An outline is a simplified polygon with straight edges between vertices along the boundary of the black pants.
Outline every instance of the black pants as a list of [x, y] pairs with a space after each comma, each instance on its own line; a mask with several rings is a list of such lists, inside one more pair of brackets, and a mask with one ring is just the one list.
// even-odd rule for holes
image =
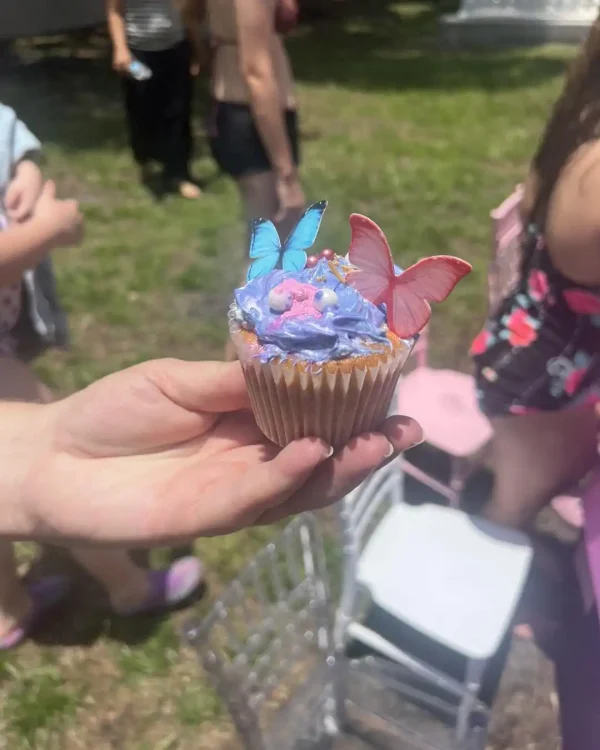
[[[270, 160], [257, 129], [249, 106], [245, 104], [218, 101], [213, 101], [209, 126], [209, 145], [214, 159], [221, 170], [235, 179], [252, 174], [271, 171], [272, 167]], [[297, 114], [295, 110], [286, 110], [284, 114], [287, 133], [292, 154], [296, 167], [299, 163], [300, 156]]]
[[130, 144], [136, 161], [141, 167], [154, 160], [163, 166], [165, 179], [184, 180], [189, 178], [189, 166], [192, 155], [191, 111], [192, 99], [192, 78], [190, 73], [191, 51], [188, 41], [183, 41], [165, 50], [151, 52], [132, 49], [132, 55], [150, 68], [153, 77], [146, 81], [137, 81], [127, 76], [123, 77], [123, 86]]

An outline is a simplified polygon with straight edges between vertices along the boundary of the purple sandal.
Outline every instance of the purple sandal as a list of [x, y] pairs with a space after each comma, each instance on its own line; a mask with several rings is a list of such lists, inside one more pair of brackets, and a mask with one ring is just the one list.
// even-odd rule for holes
[[121, 616], [132, 616], [151, 613], [171, 608], [181, 603], [197, 590], [204, 578], [204, 571], [202, 563], [195, 557], [189, 556], [178, 559], [167, 568], [162, 570], [148, 570], [149, 586], [149, 591], [144, 601], [140, 604], [130, 608], [115, 607], [114, 611]]
[[28, 615], [6, 635], [0, 639], [0, 651], [6, 650], [16, 647], [25, 640], [32, 630], [36, 628], [43, 616], [52, 608], [64, 600], [69, 592], [70, 587], [69, 580], [64, 576], [57, 575], [45, 577], [27, 586], [32, 602], [32, 606]]

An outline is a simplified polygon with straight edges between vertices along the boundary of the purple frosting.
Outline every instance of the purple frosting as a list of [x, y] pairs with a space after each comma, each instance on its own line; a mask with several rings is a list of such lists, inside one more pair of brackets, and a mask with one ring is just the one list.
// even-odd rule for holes
[[[384, 306], [376, 307], [353, 288], [343, 283], [332, 273], [326, 260], [322, 259], [314, 267], [295, 272], [277, 270], [254, 279], [235, 291], [234, 315], [241, 325], [256, 334], [260, 345], [260, 358], [263, 362], [293, 354], [304, 360], [314, 363], [322, 363], [330, 360], [372, 354], [372, 344], [382, 344], [390, 346]], [[308, 284], [318, 289], [326, 288], [334, 291], [337, 296], [337, 304], [313, 315], [290, 317], [271, 310], [269, 303], [269, 292], [287, 279], [292, 279], [302, 284]]]

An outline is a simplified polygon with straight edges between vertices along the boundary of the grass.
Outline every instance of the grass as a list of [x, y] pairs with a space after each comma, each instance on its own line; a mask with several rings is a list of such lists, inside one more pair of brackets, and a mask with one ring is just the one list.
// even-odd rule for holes
[[[361, 4], [371, 10], [363, 16], [349, 11], [344, 21], [300, 29], [289, 44], [298, 81], [304, 139], [304, 180], [309, 198], [331, 201], [320, 236], [320, 244], [344, 251], [348, 241], [347, 215], [354, 210], [370, 215], [385, 229], [398, 261], [405, 265], [426, 254], [453, 253], [473, 262], [474, 272], [435, 315], [432, 330], [434, 361], [452, 366], [467, 366], [466, 349], [485, 311], [485, 278], [489, 249], [488, 213], [521, 179], [571, 51], [556, 48], [496, 53], [449, 53], [436, 48], [434, 8], [425, 4]], [[52, 353], [38, 363], [39, 372], [60, 394], [81, 387], [108, 372], [147, 358], [168, 355], [196, 358], [219, 357], [225, 337], [225, 315], [229, 294], [239, 275], [244, 249], [237, 197], [232, 183], [218, 176], [202, 143], [203, 96], [198, 99], [197, 127], [200, 143], [197, 171], [208, 183], [201, 202], [153, 201], [136, 182], [124, 135], [118, 83], [109, 72], [105, 39], [94, 35], [84, 40], [48, 39], [20, 44], [30, 64], [4, 77], [0, 97], [16, 107], [46, 145], [47, 173], [57, 177], [62, 192], [79, 198], [87, 220], [84, 246], [55, 254], [61, 291], [72, 325], [73, 349], [68, 355]], [[97, 589], [82, 582], [76, 599], [35, 642], [0, 660], [0, 748], [108, 748], [185, 750], [222, 747], [230, 733], [217, 701], [206, 685], [191, 654], [178, 650], [181, 615], [134, 624], [108, 617]], [[197, 542], [196, 549], [209, 570], [210, 593], [217, 592], [270, 533], [263, 530]], [[64, 556], [50, 550], [41, 564], [65, 565]]]

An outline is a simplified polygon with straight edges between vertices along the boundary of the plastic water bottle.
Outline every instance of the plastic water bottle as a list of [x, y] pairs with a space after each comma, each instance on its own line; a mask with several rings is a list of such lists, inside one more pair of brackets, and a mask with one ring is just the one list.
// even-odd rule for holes
[[135, 58], [129, 65], [129, 74], [137, 81], [146, 81], [152, 77], [152, 71], [144, 64]]

